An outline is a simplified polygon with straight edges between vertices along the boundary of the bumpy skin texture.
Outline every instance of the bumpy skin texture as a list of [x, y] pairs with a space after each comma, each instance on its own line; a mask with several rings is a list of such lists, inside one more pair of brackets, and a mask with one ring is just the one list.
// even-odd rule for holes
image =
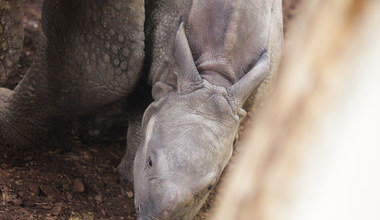
[[22, 14], [21, 9], [21, 0], [0, 0], [0, 86], [5, 83], [9, 75], [12, 71], [15, 65], [18, 61], [20, 57], [22, 48], [23, 40]]
[[125, 1], [121, 0], [99, 0], [93, 1], [79, 0], [45, 0], [43, 8], [42, 22], [45, 34], [42, 38], [37, 62], [13, 91], [0, 90], [0, 142], [13, 145], [52, 144], [44, 141], [62, 127], [67, 125], [73, 118], [87, 113], [95, 109], [112, 103], [128, 96], [134, 89], [140, 77], [144, 55], [144, 35], [143, 31], [144, 17], [144, 6], [142, 1], [138, 0]]
[[57, 105], [66, 108], [68, 112], [72, 111], [80, 113], [85, 113], [95, 108], [125, 97], [132, 92], [140, 75], [144, 53], [144, 35], [143, 31], [144, 13], [143, 4], [139, 0], [129, 1], [115, 0], [99, 1], [70, 0], [66, 1], [50, 0], [44, 3], [43, 23], [45, 32], [49, 41], [47, 53], [49, 60], [48, 70], [59, 76], [58, 80], [62, 82], [57, 90], [65, 91], [58, 95]]
[[175, 69], [175, 64], [172, 53], [174, 45], [173, 43], [177, 29], [181, 19], [186, 19], [192, 4], [192, 0], [171, 0], [165, 1], [155, 0], [146, 1], [146, 24], [145, 28], [146, 42], [146, 54], [145, 71], [148, 83], [153, 86], [157, 81], [164, 81], [173, 86], [176, 86], [176, 77], [172, 70]]
[[[236, 136], [239, 123], [245, 114], [243, 107], [248, 97], [253, 95], [266, 76], [276, 69], [281, 55], [282, 39], [282, 16], [280, 0], [225, 1], [221, 0], [194, 0], [190, 6], [187, 0], [180, 11], [172, 1], [162, 1], [156, 4], [147, 26], [148, 48], [152, 48], [147, 54], [152, 64], [147, 81], [153, 86], [152, 93], [155, 100], [144, 113], [142, 128], [142, 141], [135, 158], [134, 166], [135, 202], [140, 219], [192, 219], [199, 210], [207, 197], [210, 190], [218, 180], [232, 153], [233, 142]], [[186, 27], [174, 28], [174, 24], [180, 21], [182, 16]], [[174, 10], [167, 9], [174, 5]]]

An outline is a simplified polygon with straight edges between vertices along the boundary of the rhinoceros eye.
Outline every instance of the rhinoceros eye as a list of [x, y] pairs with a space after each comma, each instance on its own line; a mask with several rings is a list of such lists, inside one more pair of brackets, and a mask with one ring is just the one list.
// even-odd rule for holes
[[151, 168], [152, 168], [153, 164], [151, 157], [149, 157], [147, 163], [148, 167]]
[[214, 185], [209, 185], [207, 189], [210, 190], [212, 189]]

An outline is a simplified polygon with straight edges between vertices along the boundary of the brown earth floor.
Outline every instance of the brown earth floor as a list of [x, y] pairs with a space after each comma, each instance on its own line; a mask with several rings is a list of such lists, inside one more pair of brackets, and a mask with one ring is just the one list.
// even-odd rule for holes
[[[108, 128], [108, 132], [94, 137], [90, 135], [79, 135], [84, 132], [74, 132], [73, 138], [75, 143], [68, 148], [46, 149], [18, 149], [0, 145], [0, 219], [68, 219], [72, 220], [87, 219], [136, 219], [133, 201], [133, 187], [120, 178], [115, 170], [123, 155], [125, 147], [125, 142], [123, 135], [126, 131], [126, 123], [122, 122], [112, 129]], [[39, 34], [41, 30], [40, 24], [42, 0], [24, 0], [24, 20], [25, 34], [23, 54], [14, 75], [5, 86], [13, 88], [32, 65]], [[196, 219], [206, 219], [218, 195], [218, 186], [212, 193]], [[287, 23], [294, 13], [299, 0], [284, 0], [284, 21]], [[88, 129], [91, 134], [91, 126], [83, 126]]]

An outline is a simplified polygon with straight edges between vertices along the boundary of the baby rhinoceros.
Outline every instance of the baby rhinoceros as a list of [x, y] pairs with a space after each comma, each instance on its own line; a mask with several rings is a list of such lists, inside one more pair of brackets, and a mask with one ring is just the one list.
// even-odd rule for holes
[[[210, 191], [217, 182], [223, 170], [231, 157], [239, 123], [246, 113], [243, 107], [247, 100], [255, 91], [271, 71], [275, 70], [280, 58], [282, 41], [282, 23], [281, 0], [212, 0], [208, 1], [194, 0], [185, 23], [181, 23], [175, 35], [173, 55], [176, 67], [170, 72], [171, 76], [161, 77], [152, 74], [167, 74], [151, 72], [149, 76], [152, 80], [154, 101], [146, 110], [143, 118], [142, 133], [143, 137], [135, 158], [134, 165], [135, 204], [140, 219], [192, 219], [202, 206]], [[169, 80], [176, 75], [175, 85]]]

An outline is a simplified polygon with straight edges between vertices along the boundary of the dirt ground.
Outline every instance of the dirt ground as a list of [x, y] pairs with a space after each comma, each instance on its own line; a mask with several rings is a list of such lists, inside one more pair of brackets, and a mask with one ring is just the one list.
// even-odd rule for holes
[[[67, 219], [71, 220], [112, 219], [136, 219], [133, 200], [133, 187], [125, 181], [121, 179], [117, 173], [116, 168], [124, 153], [125, 147], [125, 137], [127, 125], [124, 120], [115, 125], [106, 127], [105, 131], [95, 136], [91, 125], [81, 126], [81, 131], [73, 131], [74, 143], [71, 147], [50, 149], [20, 149], [0, 145], [0, 220], [7, 219]], [[41, 28], [40, 24], [42, 0], [24, 0], [24, 18], [23, 22], [25, 30], [24, 48], [20, 62], [13, 76], [6, 86], [12, 89], [32, 65], [38, 39]], [[218, 195], [218, 187], [215, 188], [196, 219], [206, 219]], [[284, 11], [285, 31], [289, 20], [294, 14], [299, 0], [284, 0]]]

